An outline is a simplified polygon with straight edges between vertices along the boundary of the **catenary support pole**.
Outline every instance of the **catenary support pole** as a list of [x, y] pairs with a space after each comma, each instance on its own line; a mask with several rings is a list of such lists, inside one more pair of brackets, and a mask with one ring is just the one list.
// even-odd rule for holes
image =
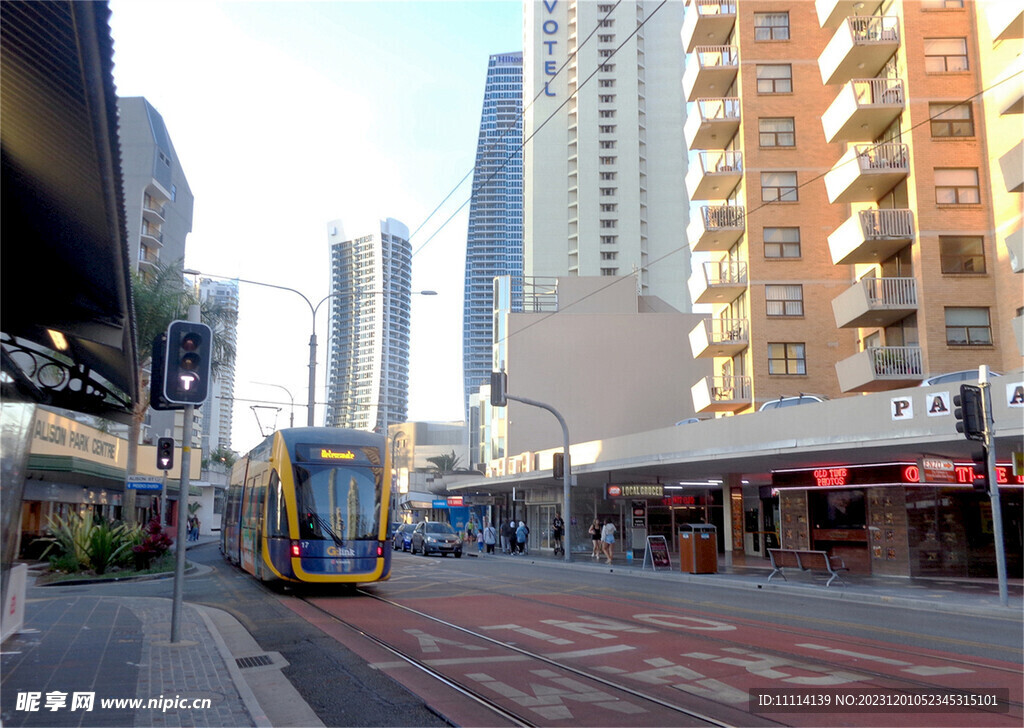
[[511, 395], [506, 393], [506, 399], [545, 409], [554, 415], [562, 428], [563, 436], [563, 493], [562, 516], [566, 524], [563, 536], [563, 557], [566, 562], [571, 562], [571, 477], [570, 452], [570, 440], [568, 428], [565, 420], [561, 414], [551, 405], [521, 397]]

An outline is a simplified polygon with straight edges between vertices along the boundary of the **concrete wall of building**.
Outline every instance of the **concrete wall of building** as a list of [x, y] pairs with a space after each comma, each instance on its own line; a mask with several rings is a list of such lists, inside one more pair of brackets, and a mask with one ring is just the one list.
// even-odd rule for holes
[[[566, 418], [572, 442], [609, 437], [666, 426], [694, 415], [689, 386], [711, 371], [710, 361], [693, 360], [687, 334], [705, 315], [676, 313], [572, 313], [572, 307], [563, 312], [561, 295], [558, 314], [514, 314], [510, 317], [507, 368], [510, 394], [550, 404]], [[562, 444], [562, 430], [554, 417], [546, 410], [510, 401], [508, 411], [509, 424], [508, 453], [517, 453], [554, 447]]]

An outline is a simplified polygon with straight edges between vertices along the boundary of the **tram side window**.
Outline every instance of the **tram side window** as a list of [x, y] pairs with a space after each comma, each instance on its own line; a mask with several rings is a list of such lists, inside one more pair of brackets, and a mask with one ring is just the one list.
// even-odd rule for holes
[[280, 479], [276, 471], [272, 471], [268, 488], [267, 531], [268, 537], [275, 538], [288, 538], [288, 523], [286, 503]]

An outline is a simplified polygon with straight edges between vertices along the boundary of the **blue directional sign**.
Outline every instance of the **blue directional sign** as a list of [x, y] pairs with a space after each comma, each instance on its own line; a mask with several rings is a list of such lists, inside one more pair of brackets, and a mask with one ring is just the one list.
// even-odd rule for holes
[[126, 489], [148, 491], [159, 491], [163, 488], [159, 478], [154, 476], [138, 475], [132, 475], [127, 478]]

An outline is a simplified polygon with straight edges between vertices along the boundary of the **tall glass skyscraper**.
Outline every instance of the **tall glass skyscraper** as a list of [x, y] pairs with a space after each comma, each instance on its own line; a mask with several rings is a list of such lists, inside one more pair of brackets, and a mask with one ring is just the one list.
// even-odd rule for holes
[[406, 421], [408, 405], [411, 277], [411, 249], [407, 225], [389, 218], [369, 224], [344, 224], [340, 219], [328, 223], [331, 283], [326, 425], [384, 432], [389, 424]]
[[469, 216], [465, 265], [463, 321], [464, 403], [467, 407], [482, 383], [488, 382], [492, 364], [493, 279], [497, 276], [512, 276], [514, 280], [521, 280], [523, 261], [523, 242], [522, 103], [522, 53], [493, 54], [489, 60], [479, 132]]

